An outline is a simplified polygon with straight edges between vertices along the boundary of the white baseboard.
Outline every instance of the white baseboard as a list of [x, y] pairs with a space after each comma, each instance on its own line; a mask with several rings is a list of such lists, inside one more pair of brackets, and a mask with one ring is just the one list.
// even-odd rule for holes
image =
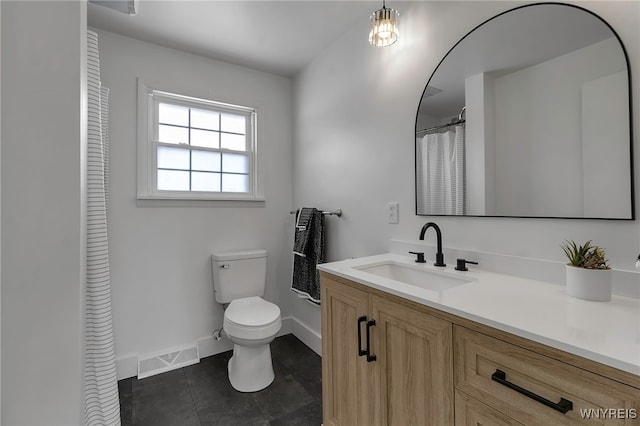
[[320, 334], [311, 328], [307, 325], [300, 321], [295, 318], [291, 318], [291, 332], [295, 336], [316, 353], [321, 356], [322, 352], [322, 339]]
[[125, 379], [131, 377], [136, 377], [138, 373], [138, 355], [128, 355], [116, 359], [116, 364], [117, 380]]
[[287, 318], [282, 318], [282, 325], [277, 337], [283, 336], [292, 333], [292, 324], [295, 320], [294, 318], [290, 317], [285, 317]]
[[[321, 355], [321, 336], [305, 324], [292, 317], [282, 318], [282, 326], [277, 337], [289, 334], [293, 334], [316, 353]], [[197, 340], [198, 351], [200, 358], [202, 358], [228, 351], [233, 349], [233, 343], [227, 338], [223, 336], [221, 340], [217, 340], [212, 336], [207, 336]], [[138, 373], [138, 355], [128, 355], [116, 359], [117, 380], [120, 380], [131, 377], [136, 377]]]
[[225, 352], [233, 349], [233, 343], [224, 335], [220, 340], [216, 340], [213, 336], [208, 336], [198, 339], [197, 344], [200, 358], [204, 358], [210, 356]]

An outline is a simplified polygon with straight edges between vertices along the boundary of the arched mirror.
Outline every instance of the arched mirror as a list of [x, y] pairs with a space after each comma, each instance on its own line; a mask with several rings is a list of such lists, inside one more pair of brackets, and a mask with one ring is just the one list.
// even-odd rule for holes
[[619, 37], [607, 23], [591, 12], [576, 6], [554, 3], [541, 3], [518, 7], [484, 22], [460, 40], [441, 61], [429, 79], [420, 102], [416, 119], [416, 214], [421, 215], [634, 219], [630, 82], [627, 56]]

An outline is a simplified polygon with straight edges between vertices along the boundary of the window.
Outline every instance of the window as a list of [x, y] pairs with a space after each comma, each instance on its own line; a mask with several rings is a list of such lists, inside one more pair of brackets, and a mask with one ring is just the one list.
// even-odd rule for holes
[[144, 169], [138, 173], [138, 198], [218, 200], [262, 200], [257, 180], [256, 119], [256, 111], [252, 108], [226, 104], [209, 100], [189, 97], [150, 89], [141, 83], [140, 104], [146, 106], [146, 114], [139, 124], [138, 165]]

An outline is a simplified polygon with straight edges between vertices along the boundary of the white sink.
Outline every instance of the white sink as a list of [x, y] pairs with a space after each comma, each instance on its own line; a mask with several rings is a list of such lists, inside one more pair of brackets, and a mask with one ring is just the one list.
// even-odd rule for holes
[[447, 272], [427, 269], [421, 265], [412, 265], [390, 260], [362, 265], [354, 266], [355, 269], [378, 276], [433, 291], [442, 291], [471, 282], [474, 279]]

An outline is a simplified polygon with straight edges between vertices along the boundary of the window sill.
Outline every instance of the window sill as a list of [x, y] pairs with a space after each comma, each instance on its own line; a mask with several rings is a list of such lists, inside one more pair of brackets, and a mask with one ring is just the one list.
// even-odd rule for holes
[[265, 197], [247, 198], [243, 198], [223, 197], [214, 199], [205, 197], [192, 196], [188, 197], [161, 194], [163, 195], [137, 195], [137, 207], [264, 207], [265, 201]]

